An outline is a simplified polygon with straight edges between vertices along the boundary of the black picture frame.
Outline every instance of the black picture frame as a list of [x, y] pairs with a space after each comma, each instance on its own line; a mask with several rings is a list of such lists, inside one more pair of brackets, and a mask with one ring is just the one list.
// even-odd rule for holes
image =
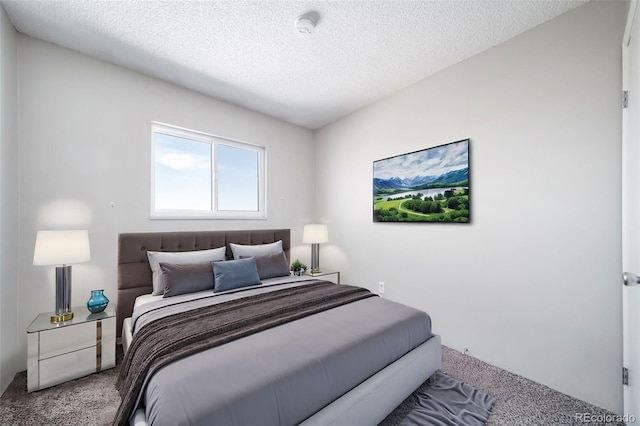
[[430, 223], [470, 223], [471, 218], [470, 189], [470, 138], [378, 160], [373, 162], [373, 222]]

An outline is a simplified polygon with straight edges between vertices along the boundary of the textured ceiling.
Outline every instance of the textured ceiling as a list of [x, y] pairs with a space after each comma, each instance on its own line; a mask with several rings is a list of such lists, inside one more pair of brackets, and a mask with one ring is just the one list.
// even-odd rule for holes
[[[584, 4], [586, 0], [570, 1], [486, 0], [438, 1], [384, 0], [318, 1], [242, 1], [105, 1], [62, 0], [58, 1], [1, 1], [17, 31], [111, 62], [152, 75], [212, 96], [295, 124], [314, 129], [495, 45], [571, 9]], [[294, 22], [298, 16], [311, 10], [317, 11], [320, 17], [315, 31], [308, 36], [294, 32]]]

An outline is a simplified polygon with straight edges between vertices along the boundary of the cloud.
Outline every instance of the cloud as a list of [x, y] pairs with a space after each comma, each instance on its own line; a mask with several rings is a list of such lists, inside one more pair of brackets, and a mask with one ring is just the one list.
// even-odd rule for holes
[[155, 157], [155, 162], [162, 165], [178, 171], [187, 170], [194, 170], [211, 169], [211, 160], [210, 156], [196, 154], [174, 149], [161, 148], [156, 150]]
[[455, 143], [398, 156], [374, 162], [374, 177], [382, 179], [388, 179], [393, 177], [406, 178], [413, 178], [417, 176], [438, 176], [454, 170], [461, 169], [468, 166], [468, 144], [466, 140], [463, 142]]

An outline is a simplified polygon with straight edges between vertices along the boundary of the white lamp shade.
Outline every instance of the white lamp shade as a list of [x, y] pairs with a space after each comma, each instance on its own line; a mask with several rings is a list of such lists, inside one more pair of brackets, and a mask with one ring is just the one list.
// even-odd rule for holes
[[303, 243], [309, 243], [313, 244], [322, 243], [326, 243], [329, 241], [328, 236], [328, 228], [326, 224], [310, 224], [304, 226], [303, 237]]
[[34, 265], [60, 265], [85, 262], [90, 260], [90, 250], [88, 234], [88, 230], [56, 230], [54, 231], [38, 231], [36, 239], [33, 262]]

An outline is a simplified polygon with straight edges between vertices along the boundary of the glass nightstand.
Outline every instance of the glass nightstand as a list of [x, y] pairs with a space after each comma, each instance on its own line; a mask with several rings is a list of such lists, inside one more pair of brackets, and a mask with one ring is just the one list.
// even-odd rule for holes
[[308, 271], [303, 274], [305, 275], [315, 277], [326, 277], [331, 275], [335, 275], [334, 279], [326, 278], [327, 279], [336, 283], [336, 284], [340, 284], [340, 271], [323, 268], [318, 271], [311, 272], [313, 271], [309, 270], [306, 270]]
[[74, 317], [68, 321], [57, 323], [50, 322], [51, 312], [43, 313], [37, 316], [27, 329], [28, 348], [27, 371], [27, 382], [28, 392], [45, 388], [109, 368], [115, 367], [116, 321], [116, 311], [115, 304], [111, 304], [101, 313], [91, 313], [85, 306], [73, 307]]

